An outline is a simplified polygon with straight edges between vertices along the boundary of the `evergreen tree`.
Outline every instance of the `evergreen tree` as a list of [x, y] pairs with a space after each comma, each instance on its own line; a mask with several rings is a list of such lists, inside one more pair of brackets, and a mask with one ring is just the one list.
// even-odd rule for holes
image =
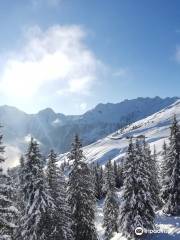
[[19, 184], [22, 188], [24, 184], [25, 167], [25, 160], [23, 155], [21, 155], [19, 162], [20, 162], [19, 171]]
[[163, 146], [163, 150], [162, 155], [164, 158], [167, 154], [168, 147], [167, 146], [166, 142], [164, 140]]
[[53, 214], [53, 218], [52, 222], [54, 229], [52, 233], [49, 237], [50, 239], [57, 240], [69, 240], [73, 239], [72, 235], [71, 226], [70, 213], [70, 209], [67, 201], [67, 197], [66, 184], [64, 175], [62, 171], [57, 165], [57, 156], [54, 152], [52, 149], [48, 157], [47, 175], [49, 192], [55, 204], [56, 208], [54, 213]]
[[[168, 147], [165, 141], [164, 142], [162, 148], [161, 158], [162, 157], [160, 168], [161, 166], [160, 173], [160, 185], [161, 189], [162, 190], [164, 182], [165, 182], [166, 174], [166, 169], [165, 171], [166, 167], [166, 160], [168, 151]], [[162, 199], [163, 192], [161, 190], [160, 194], [160, 198]]]
[[24, 195], [25, 211], [22, 221], [21, 230], [21, 238], [24, 240], [44, 240], [49, 239], [49, 237], [52, 232], [51, 220], [54, 210], [55, 206], [52, 199], [48, 194], [43, 170], [43, 164], [38, 144], [35, 140], [31, 139], [26, 157], [25, 168], [24, 170], [25, 172], [23, 190]]
[[99, 171], [99, 178], [100, 188], [101, 192], [100, 190], [101, 194], [101, 198], [104, 198], [105, 194], [103, 191], [104, 176], [104, 171], [103, 166], [100, 166]]
[[[0, 239], [4, 240], [5, 239], [10, 240], [14, 239], [14, 233], [17, 226], [15, 224], [18, 213], [18, 211], [13, 202], [13, 196], [14, 188], [13, 190], [11, 179], [9, 175], [4, 173], [3, 170], [2, 165], [0, 168]], [[5, 154], [5, 148], [2, 142], [3, 136], [1, 133], [0, 138], [0, 164], [4, 163], [5, 161], [4, 152]]]
[[23, 192], [25, 181], [26, 170], [25, 165], [25, 160], [23, 154], [20, 158], [20, 164], [18, 174], [19, 172], [18, 182], [19, 194], [19, 198], [18, 200], [19, 204], [19, 208], [21, 211], [21, 213], [24, 213], [25, 208], [23, 198]]
[[92, 171], [85, 162], [85, 158], [83, 155], [82, 147], [79, 138], [76, 134], [74, 143], [72, 145], [72, 149], [69, 155], [69, 160], [74, 160], [73, 166], [71, 171], [69, 175], [69, 183], [68, 194], [72, 215], [73, 225], [72, 223], [72, 228], [75, 240], [96, 240], [97, 236], [94, 224], [95, 212], [95, 197], [93, 179]]
[[10, 190], [10, 195], [9, 195], [13, 202], [14, 207], [17, 208], [18, 214], [17, 216], [16, 214], [16, 221], [15, 221], [17, 226], [19, 226], [18, 219], [19, 221], [19, 216], [21, 211], [20, 204], [23, 202], [21, 201], [20, 203], [19, 198], [20, 200], [19, 191], [19, 185], [17, 180], [18, 178], [18, 173], [17, 168], [10, 168], [12, 169], [8, 169], [7, 172], [9, 177], [7, 181], [7, 183], [10, 187], [11, 191]]
[[67, 161], [65, 160], [61, 163], [61, 167], [60, 165], [62, 172], [63, 170], [63, 172], [67, 169], [65, 168], [69, 166], [69, 162], [65, 162]]
[[162, 198], [164, 202], [163, 211], [166, 213], [174, 215], [179, 215], [180, 213], [180, 127], [177, 121], [176, 116], [174, 116], [174, 120], [172, 125], [171, 128], [171, 132], [169, 141], [170, 143], [168, 149], [167, 154], [164, 160], [163, 175], [164, 176], [162, 190]]
[[103, 169], [101, 165], [101, 168], [97, 162], [97, 165], [93, 167], [94, 176], [95, 188], [95, 195], [98, 200], [100, 200], [104, 197], [103, 188]]
[[144, 167], [148, 170], [147, 175], [148, 180], [149, 184], [149, 191], [151, 195], [151, 199], [153, 200], [153, 205], [155, 209], [157, 209], [159, 208], [161, 204], [159, 195], [160, 193], [159, 177], [159, 173], [158, 169], [159, 169], [157, 161], [157, 155], [155, 145], [154, 148], [153, 156], [151, 153], [150, 147], [146, 142], [144, 138], [143, 143], [143, 147], [144, 163], [146, 166]]
[[118, 223], [119, 208], [115, 192], [115, 178], [113, 168], [111, 162], [109, 162], [108, 165], [106, 173], [107, 194], [106, 195], [103, 211], [104, 213], [104, 222], [103, 224], [105, 228], [105, 239], [108, 240], [112, 237], [114, 232], [118, 232]]
[[114, 189], [116, 185], [115, 178], [114, 170], [111, 160], [109, 160], [105, 166], [104, 182], [104, 184], [103, 189], [106, 194], [107, 194], [109, 188], [113, 188]]
[[115, 180], [116, 186], [117, 188], [121, 188], [123, 184], [122, 177], [122, 168], [119, 163], [118, 165], [115, 160], [114, 162], [114, 170]]
[[129, 239], [136, 239], [135, 230], [137, 227], [141, 227], [144, 229], [153, 229], [154, 225], [154, 220], [155, 216], [153, 208], [153, 202], [151, 198], [150, 188], [149, 183], [149, 176], [148, 169], [146, 169], [146, 165], [144, 161], [143, 151], [140, 145], [139, 141], [137, 141], [135, 147], [131, 138], [129, 145], [126, 159], [124, 164], [123, 171], [124, 180], [123, 191], [123, 200], [120, 209], [120, 228], [123, 234]]
[[154, 150], [152, 158], [151, 171], [152, 186], [154, 186], [155, 206], [158, 208], [160, 205], [161, 204], [160, 199], [160, 178], [159, 180], [160, 172], [160, 166], [159, 168], [157, 153], [156, 148], [154, 145]]
[[17, 176], [13, 176], [15, 177], [16, 191], [16, 201], [17, 207], [19, 211], [18, 226], [19, 226], [16, 230], [15, 235], [15, 239], [20, 240], [22, 240], [21, 230], [22, 232], [21, 226], [23, 222], [23, 217], [25, 213], [25, 209], [24, 194], [23, 192], [25, 181], [24, 182], [26, 173], [25, 170], [25, 159], [23, 155], [21, 155], [19, 162], [20, 163], [19, 166], [18, 170], [16, 170], [17, 172]]

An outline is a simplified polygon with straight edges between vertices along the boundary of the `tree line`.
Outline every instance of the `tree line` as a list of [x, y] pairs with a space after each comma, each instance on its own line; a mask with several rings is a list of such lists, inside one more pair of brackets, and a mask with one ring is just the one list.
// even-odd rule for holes
[[[67, 156], [68, 161], [59, 165], [58, 156], [52, 149], [45, 162], [40, 152], [39, 145], [36, 140], [32, 138], [29, 144], [27, 151], [20, 159], [20, 166], [15, 169], [11, 169], [5, 174], [1, 166], [0, 171], [0, 240], [98, 240], [98, 236], [95, 226], [95, 217], [96, 205], [98, 201], [104, 201], [103, 208], [104, 217], [103, 224], [105, 230], [104, 237], [105, 240], [110, 240], [116, 232], [120, 232], [128, 239], [135, 239], [138, 237], [135, 232], [136, 228], [140, 227], [146, 230], [153, 230], [155, 227], [155, 217], [156, 211], [161, 209], [165, 214], [174, 215], [180, 215], [180, 127], [177, 120], [175, 116], [170, 131], [169, 141], [163, 143], [162, 158], [161, 164], [159, 164], [156, 149], [152, 152], [145, 138], [130, 138], [126, 155], [123, 160], [119, 163], [109, 160], [104, 167], [97, 164], [88, 164], [84, 155], [79, 137], [76, 135], [70, 152]], [[2, 141], [4, 136], [0, 134], [0, 165], [5, 161], [5, 148]]]

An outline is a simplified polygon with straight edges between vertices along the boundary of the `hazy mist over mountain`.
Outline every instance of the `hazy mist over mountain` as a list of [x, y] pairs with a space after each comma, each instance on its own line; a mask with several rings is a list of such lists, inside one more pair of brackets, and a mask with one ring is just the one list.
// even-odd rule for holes
[[48, 108], [38, 112], [37, 114], [28, 114], [19, 110], [15, 107], [5, 106], [0, 106], [0, 121], [3, 126], [3, 131], [5, 144], [7, 147], [7, 155], [12, 165], [17, 165], [17, 156], [19, 156], [21, 152], [26, 150], [28, 142], [32, 136], [39, 142], [43, 153], [46, 154], [52, 148], [59, 153], [63, 153], [70, 150], [72, 139], [75, 134], [79, 133], [84, 146], [92, 143], [99, 139], [104, 137], [122, 127], [126, 125], [146, 117], [166, 107], [175, 102], [178, 98], [176, 97], [163, 99], [159, 97], [153, 98], [139, 98], [131, 100], [126, 100], [122, 102], [114, 104], [113, 103], [99, 104], [93, 109], [82, 115], [69, 116], [59, 113], [55, 113], [52, 109]]

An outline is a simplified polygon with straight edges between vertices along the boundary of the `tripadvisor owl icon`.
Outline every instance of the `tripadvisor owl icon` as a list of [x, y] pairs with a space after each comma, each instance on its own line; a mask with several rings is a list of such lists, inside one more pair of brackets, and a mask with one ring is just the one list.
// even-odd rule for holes
[[143, 235], [143, 231], [144, 232], [142, 227], [138, 227], [135, 229], [135, 233], [138, 237], [139, 236]]

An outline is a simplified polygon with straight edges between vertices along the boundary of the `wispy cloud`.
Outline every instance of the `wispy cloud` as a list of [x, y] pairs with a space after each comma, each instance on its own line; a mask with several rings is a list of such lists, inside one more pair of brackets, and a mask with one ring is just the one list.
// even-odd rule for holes
[[11, 145], [7, 145], [6, 148], [6, 160], [3, 164], [3, 168], [5, 171], [9, 168], [15, 167], [19, 164], [19, 160], [21, 155], [21, 152], [19, 148]]
[[69, 94], [88, 94], [98, 78], [98, 74], [103, 70], [103, 64], [85, 44], [86, 32], [84, 28], [75, 25], [71, 26], [58, 26], [60, 25], [51, 27], [45, 31], [44, 31], [37, 26], [27, 30], [26, 39], [24, 45], [21, 49], [10, 54], [5, 63], [0, 76], [0, 89], [1, 93], [11, 98], [22, 98], [27, 97], [31, 98], [38, 94], [42, 94], [42, 89], [48, 88], [50, 86], [56, 89], [55, 92], [60, 95]]
[[82, 102], [80, 105], [80, 109], [83, 111], [85, 111], [87, 108], [87, 103], [86, 102]]
[[129, 69], [127, 67], [123, 68], [122, 67], [120, 68], [115, 71], [114, 71], [113, 75], [116, 77], [124, 77], [128, 76], [129, 72]]

